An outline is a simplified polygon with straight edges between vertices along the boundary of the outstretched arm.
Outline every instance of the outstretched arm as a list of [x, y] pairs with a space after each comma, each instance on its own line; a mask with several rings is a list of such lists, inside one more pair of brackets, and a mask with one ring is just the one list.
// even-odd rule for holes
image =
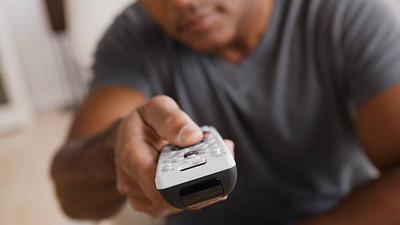
[[118, 211], [125, 201], [126, 197], [118, 192], [116, 186], [116, 176], [114, 160], [114, 154], [116, 135], [120, 121], [135, 108], [142, 104], [146, 98], [139, 92], [118, 87], [107, 87], [98, 90], [90, 94], [87, 98], [79, 111], [76, 115], [68, 137], [64, 144], [56, 154], [52, 162], [51, 173], [55, 186], [56, 191], [61, 207], [68, 216], [80, 219], [91, 219], [96, 220], [110, 217]]

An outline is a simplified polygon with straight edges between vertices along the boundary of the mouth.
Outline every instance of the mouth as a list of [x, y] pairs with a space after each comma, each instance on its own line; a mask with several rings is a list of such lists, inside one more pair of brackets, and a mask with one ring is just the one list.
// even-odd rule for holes
[[204, 33], [208, 31], [212, 28], [218, 17], [218, 13], [211, 11], [191, 16], [187, 18], [183, 21], [182, 22], [177, 30], [183, 33], [197, 34]]

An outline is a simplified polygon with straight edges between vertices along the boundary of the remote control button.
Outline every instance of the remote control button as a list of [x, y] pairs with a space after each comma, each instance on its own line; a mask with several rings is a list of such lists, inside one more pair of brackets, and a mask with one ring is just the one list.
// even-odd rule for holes
[[197, 150], [193, 150], [193, 151], [186, 152], [184, 155], [184, 159], [185, 158], [195, 157], [199, 152]]
[[175, 156], [175, 153], [173, 152], [163, 152], [163, 156], [167, 158], [170, 158]]
[[203, 134], [203, 139], [207, 139], [210, 135], [210, 133], [206, 131], [204, 131]]
[[192, 161], [192, 165], [196, 165], [206, 163], [207, 161], [205, 157], [197, 157]]
[[212, 145], [211, 143], [211, 148], [215, 148], [213, 149], [219, 148], [219, 147], [218, 143], [213, 143]]
[[199, 148], [203, 150], [206, 149], [207, 149], [208, 145], [209, 144], [204, 144]]
[[206, 151], [202, 150], [197, 152], [199, 153], [196, 155], [202, 156], [200, 155], [205, 155], [206, 153]]
[[184, 152], [180, 152], [175, 154], [175, 158], [179, 159], [182, 158], [183, 158], [183, 157], [185, 153]]
[[212, 154], [216, 157], [220, 156], [226, 153], [225, 152], [224, 150], [220, 148], [215, 148], [217, 149], [212, 150]]
[[221, 153], [221, 149], [220, 148], [216, 148], [212, 150], [212, 153]]
[[198, 167], [199, 166], [205, 165], [207, 162], [206, 158], [204, 157], [197, 157], [191, 160], [192, 161], [186, 162], [184, 163], [179, 166], [180, 171], [183, 171]]
[[217, 152], [213, 153], [214, 157], [219, 157], [223, 155], [222, 152]]
[[173, 163], [168, 163], [164, 165], [162, 169], [165, 173], [166, 172], [174, 170], [174, 168], [172, 164]]
[[165, 160], [161, 161], [162, 164], [166, 164], [175, 163], [177, 162], [177, 159], [173, 158], [166, 158], [168, 159], [163, 159]]

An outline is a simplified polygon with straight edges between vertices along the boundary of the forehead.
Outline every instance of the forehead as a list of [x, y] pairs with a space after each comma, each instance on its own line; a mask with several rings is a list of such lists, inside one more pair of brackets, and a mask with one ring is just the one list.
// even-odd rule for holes
[[[191, 5], [195, 5], [214, 4], [219, 4], [224, 3], [229, 4], [233, 4], [236, 2], [245, 2], [249, 0], [137, 0], [138, 3], [148, 6], [152, 6], [157, 7], [175, 5], [180, 6]], [[247, 3], [249, 3], [254, 1], [250, 1]]]

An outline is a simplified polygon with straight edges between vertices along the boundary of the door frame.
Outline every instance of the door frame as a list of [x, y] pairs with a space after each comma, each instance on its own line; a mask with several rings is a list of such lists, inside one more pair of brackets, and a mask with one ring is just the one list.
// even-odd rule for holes
[[23, 78], [23, 66], [18, 55], [18, 51], [15, 40], [6, 8], [7, 5], [5, 1], [0, 1], [0, 60], [1, 78], [7, 98], [7, 103], [0, 105], [0, 132], [4, 132], [13, 129], [23, 128], [29, 126], [32, 121], [32, 107], [28, 100], [27, 88]]

